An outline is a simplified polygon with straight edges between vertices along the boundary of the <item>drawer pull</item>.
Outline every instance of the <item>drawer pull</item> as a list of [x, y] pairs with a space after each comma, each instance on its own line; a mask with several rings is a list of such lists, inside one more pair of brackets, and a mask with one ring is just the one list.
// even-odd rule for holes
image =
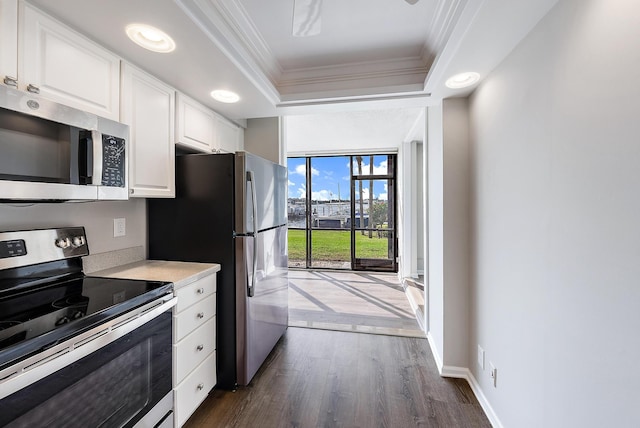
[[204, 389], [204, 385], [205, 384], [201, 383], [197, 385], [197, 390], [200, 391]]
[[197, 294], [204, 294], [204, 288], [198, 288], [197, 290]]
[[197, 314], [197, 318], [201, 319], [204, 318], [204, 312], [201, 312]]
[[5, 76], [4, 80], [3, 81], [5, 85], [16, 87], [18, 86], [18, 79], [10, 76]]
[[196, 349], [198, 350], [196, 351], [201, 351], [205, 348], [204, 347], [201, 343], [200, 345], [198, 345]]

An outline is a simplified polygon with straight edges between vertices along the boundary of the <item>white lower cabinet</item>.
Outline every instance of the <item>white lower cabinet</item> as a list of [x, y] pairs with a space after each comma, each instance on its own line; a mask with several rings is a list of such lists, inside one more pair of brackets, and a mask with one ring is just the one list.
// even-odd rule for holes
[[216, 353], [214, 352], [191, 372], [189, 376], [175, 388], [175, 427], [181, 427], [205, 399], [210, 391], [216, 384]]
[[177, 290], [178, 303], [174, 309], [173, 343], [173, 376], [175, 427], [181, 427], [207, 396], [210, 391], [216, 384], [216, 277], [213, 273]]

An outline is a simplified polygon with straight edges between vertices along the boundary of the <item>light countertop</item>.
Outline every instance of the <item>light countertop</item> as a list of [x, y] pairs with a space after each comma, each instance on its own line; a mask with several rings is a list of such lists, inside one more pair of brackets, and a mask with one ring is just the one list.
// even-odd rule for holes
[[209, 275], [214, 274], [220, 270], [220, 264], [187, 262], [144, 260], [137, 262], [128, 264], [94, 272], [88, 276], [128, 279], [133, 279], [163, 281], [169, 281], [174, 283], [175, 289], [185, 286], [199, 279]]

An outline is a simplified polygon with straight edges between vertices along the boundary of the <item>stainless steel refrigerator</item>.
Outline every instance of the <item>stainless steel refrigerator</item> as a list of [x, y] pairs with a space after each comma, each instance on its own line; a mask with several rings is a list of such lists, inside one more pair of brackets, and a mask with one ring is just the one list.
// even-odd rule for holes
[[225, 389], [248, 384], [288, 326], [287, 219], [287, 168], [245, 152], [233, 154], [195, 154], [176, 157], [176, 199], [148, 199], [148, 225], [149, 255], [150, 259], [220, 263], [222, 268], [218, 275], [216, 303], [217, 307], [217, 370], [218, 386]]

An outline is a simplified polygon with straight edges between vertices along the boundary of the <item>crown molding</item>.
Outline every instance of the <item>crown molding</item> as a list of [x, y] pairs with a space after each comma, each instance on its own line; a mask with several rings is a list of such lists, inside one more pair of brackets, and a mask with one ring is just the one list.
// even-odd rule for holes
[[372, 61], [299, 69], [286, 69], [282, 67], [242, 4], [240, 0], [174, 0], [185, 12], [274, 105], [278, 106], [293, 100], [300, 100], [306, 103], [309, 98], [328, 100], [338, 95], [338, 98], [368, 96], [375, 93], [385, 97], [391, 87], [394, 94], [400, 91], [409, 95], [430, 92], [426, 86], [432, 69], [449, 43], [454, 30], [459, 30], [460, 17], [469, 4], [482, 3], [484, 0], [438, 0], [436, 12], [430, 24], [430, 30], [419, 56], [381, 61]]
[[268, 45], [242, 5], [239, 0], [209, 0], [236, 37], [240, 40], [242, 44], [270, 78], [275, 83], [280, 80], [283, 70]]
[[465, 2], [449, 9], [449, 13], [455, 21], [455, 25], [450, 25], [446, 39], [441, 42], [442, 45], [434, 59], [429, 71], [426, 77], [424, 86], [426, 91], [435, 92], [436, 85], [440, 84], [446, 69], [454, 57], [459, 48], [461, 43], [470, 27], [473, 23], [485, 0], [461, 0], [457, 2]]
[[[353, 89], [354, 95], [358, 88], [367, 88], [406, 85], [414, 85], [422, 90], [423, 83], [429, 68], [420, 58], [407, 58], [402, 60], [392, 60], [344, 64], [337, 66], [318, 67], [292, 70], [284, 73], [282, 80], [278, 83], [277, 87], [283, 98], [288, 95], [305, 93], [311, 91], [315, 92]], [[355, 80], [358, 84], [354, 85]]]
[[280, 95], [276, 88], [272, 77], [264, 65], [261, 66], [257, 57], [251, 53], [246, 44], [238, 36], [238, 29], [236, 25], [227, 20], [217, 4], [222, 0], [175, 0], [176, 3], [184, 12], [249, 80], [275, 105], [280, 101]]

